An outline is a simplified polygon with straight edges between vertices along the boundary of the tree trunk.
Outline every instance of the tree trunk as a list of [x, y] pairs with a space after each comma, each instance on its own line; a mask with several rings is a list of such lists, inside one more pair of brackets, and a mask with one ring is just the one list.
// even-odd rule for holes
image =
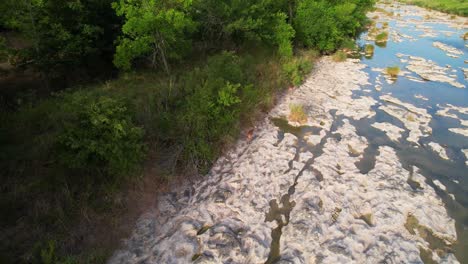
[[[37, 32], [36, 23], [33, 13], [33, 9], [32, 4], [33, 3], [29, 2], [28, 7], [29, 18], [31, 25], [30, 24], [32, 31], [32, 37], [34, 44], [35, 57], [39, 56], [40, 51], [39, 48], [39, 36]], [[43, 80], [45, 88], [49, 90], [49, 78], [47, 72], [44, 72], [41, 68], [39, 72], [40, 74], [42, 80]]]
[[290, 0], [288, 1], [289, 13], [289, 22], [292, 26], [293, 22], [293, 9], [294, 1], [296, 0]]

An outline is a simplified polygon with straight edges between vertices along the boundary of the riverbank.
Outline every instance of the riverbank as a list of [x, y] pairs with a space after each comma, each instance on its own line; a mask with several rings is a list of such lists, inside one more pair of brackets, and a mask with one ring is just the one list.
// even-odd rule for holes
[[[466, 153], [466, 93], [467, 82], [463, 73], [466, 57], [463, 39], [464, 19], [416, 7], [381, 4], [375, 13], [369, 13], [377, 32], [362, 35], [359, 44], [363, 46], [377, 44], [374, 48], [361, 52], [361, 59], [348, 59], [341, 63], [327, 57], [318, 62], [311, 76], [298, 89], [290, 90], [255, 128], [250, 137], [241, 138], [233, 148], [218, 160], [205, 178], [185, 184], [169, 194], [161, 195], [157, 206], [141, 218], [132, 235], [111, 259], [110, 263], [131, 263], [141, 261], [160, 263], [189, 263], [193, 261], [204, 263], [274, 263], [278, 261], [305, 263], [396, 262], [465, 263], [467, 202]], [[376, 43], [376, 36], [387, 30], [387, 41]], [[397, 73], [389, 74], [388, 68], [398, 69]]]
[[[427, 185], [416, 167], [404, 168], [392, 147], [381, 147], [375, 160], [369, 160], [369, 147], [366, 138], [356, 135], [356, 122], [374, 116], [372, 108], [377, 102], [368, 96], [352, 99], [352, 92], [367, 83], [368, 75], [361, 71], [364, 66], [357, 61], [350, 60], [338, 64], [324, 57], [304, 85], [289, 93], [255, 129], [253, 140], [244, 139], [239, 141], [234, 149], [219, 159], [206, 179], [180, 188], [173, 194], [162, 196], [156, 210], [141, 219], [132, 238], [127, 242], [125, 249], [116, 253], [110, 263], [147, 261], [159, 263], [185, 263], [197, 258], [201, 261], [221, 262], [226, 261], [260, 263], [267, 259], [312, 262], [320, 259], [325, 262], [367, 261], [378, 262], [387, 257], [404, 261], [417, 261], [425, 238], [411, 235], [423, 225], [432, 234], [441, 238], [441, 245], [451, 245], [456, 239], [455, 226], [431, 186]], [[291, 104], [302, 105], [308, 122], [287, 124]], [[449, 251], [444, 251], [443, 258], [449, 261], [455, 257]], [[420, 186], [419, 192], [412, 189], [408, 179]], [[446, 249], [442, 248], [422, 248], [427, 251]]]
[[[79, 69], [94, 72], [93, 67], [100, 68], [97, 57], [119, 69], [119, 78], [79, 87], [50, 89], [40, 93], [34, 81], [28, 82], [33, 87], [20, 88], [18, 78], [8, 82], [8, 106], [0, 114], [0, 153], [1, 189], [0, 206], [2, 230], [0, 240], [0, 260], [4, 262], [47, 263], [102, 263], [120, 235], [125, 236], [125, 226], [140, 209], [138, 199], [128, 198], [141, 187], [144, 207], [147, 186], [162, 190], [177, 175], [187, 178], [205, 174], [216, 159], [234, 144], [240, 135], [252, 135], [252, 124], [275, 104], [277, 96], [285, 90], [302, 84], [319, 54], [331, 54], [340, 49], [355, 50], [354, 40], [368, 22], [366, 14], [374, 6], [374, 1], [337, 2], [323, 1], [249, 1], [225, 1], [221, 9], [216, 1], [173, 1], [163, 4], [159, 1], [111, 1], [62, 5], [54, 2], [26, 4], [22, 2], [6, 1], [0, 8], [11, 11], [1, 13], [0, 29], [17, 34], [31, 45], [20, 48], [2, 40], [1, 56], [19, 71], [33, 70], [48, 80], [71, 76]], [[299, 106], [294, 109], [297, 120], [304, 119], [303, 109]], [[341, 51], [335, 57], [336, 61], [346, 59], [345, 51]]]
[[466, 1], [454, 0], [401, 0], [403, 3], [415, 5], [436, 10], [444, 12], [458, 15], [463, 16], [468, 16], [468, 4]]
[[[222, 53], [181, 68], [174, 74], [176, 81], [170, 88], [168, 76], [143, 71], [124, 75], [120, 78], [102, 84], [66, 91], [33, 105], [25, 104], [17, 113], [1, 112], [0, 117], [4, 125], [0, 131], [4, 149], [0, 157], [4, 180], [2, 184], [2, 221], [3, 225], [1, 255], [6, 263], [18, 258], [26, 262], [41, 262], [44, 255], [49, 255], [56, 261], [68, 261], [72, 263], [102, 263], [117, 246], [120, 239], [128, 236], [137, 217], [153, 206], [159, 193], [169, 189], [168, 184], [175, 184], [190, 175], [195, 175], [209, 166], [209, 162], [231, 145], [240, 134], [247, 135], [255, 120], [274, 105], [277, 96], [294, 83], [302, 81], [313, 65], [318, 53], [314, 51], [299, 51], [286, 63], [265, 46], [263, 50]], [[144, 138], [147, 149], [145, 161], [130, 173], [124, 172], [109, 178], [98, 172], [66, 169], [55, 154], [61, 131], [60, 123], [73, 121], [74, 115], [102, 102], [94, 102], [98, 98], [109, 98], [123, 103], [135, 126], [145, 128], [146, 134]], [[208, 118], [214, 112], [207, 108], [215, 106], [209, 102], [218, 103], [218, 93], [208, 93], [209, 86], [201, 87], [187, 99], [184, 87], [188, 83], [192, 88], [197, 83], [214, 86], [218, 84], [220, 79], [245, 84], [245, 86], [234, 86], [235, 91], [227, 90], [224, 98], [232, 111], [222, 121], [220, 116]], [[181, 154], [182, 147], [190, 148], [191, 156]], [[29, 146], [34, 146], [33, 151], [27, 150]], [[191, 101], [191, 105], [179, 103]], [[17, 168], [23, 168], [18, 176]], [[200, 111], [210, 111], [209, 115]], [[86, 97], [89, 102], [81, 100]]]

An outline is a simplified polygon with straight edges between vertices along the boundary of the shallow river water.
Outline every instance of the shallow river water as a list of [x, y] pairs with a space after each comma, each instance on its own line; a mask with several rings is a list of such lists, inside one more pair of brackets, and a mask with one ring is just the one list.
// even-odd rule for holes
[[[425, 10], [418, 7], [395, 5], [379, 5], [383, 10], [369, 14], [378, 27], [372, 34], [364, 33], [358, 41], [359, 46], [374, 44], [375, 35], [383, 31], [389, 31], [389, 41], [375, 46], [375, 53], [342, 62], [335, 62], [330, 58], [322, 58], [305, 84], [287, 93], [265, 119], [256, 125], [253, 139], [241, 138], [234, 148], [219, 159], [206, 177], [178, 188], [158, 198], [159, 206], [140, 219], [133, 234], [111, 258], [110, 263], [468, 263], [468, 81], [468, 42], [461, 37], [468, 29], [468, 19]], [[290, 120], [290, 105], [303, 105], [308, 121], [300, 125]], [[389, 76], [385, 69], [391, 66], [400, 66], [398, 77]]]

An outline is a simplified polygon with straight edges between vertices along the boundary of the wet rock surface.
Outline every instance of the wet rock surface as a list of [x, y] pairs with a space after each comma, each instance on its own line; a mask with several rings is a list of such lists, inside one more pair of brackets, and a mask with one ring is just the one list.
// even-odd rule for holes
[[431, 142], [427, 145], [442, 158], [448, 160], [449, 158], [445, 149], [440, 144], [433, 142]]
[[445, 68], [438, 65], [434, 62], [430, 60], [427, 60], [421, 57], [409, 56], [409, 63], [407, 69], [417, 74], [424, 80], [441, 82], [445, 82], [450, 84], [455, 87], [460, 88], [466, 88], [464, 84], [457, 82], [456, 79], [448, 74], [448, 69], [446, 66]]
[[372, 126], [386, 133], [386, 134], [390, 139], [394, 141], [398, 141], [402, 136], [402, 134], [405, 130], [396, 126], [395, 126], [390, 123], [373, 123]]
[[[208, 174], [203, 178], [176, 188], [173, 192], [159, 197], [159, 206], [141, 218], [133, 234], [113, 256], [108, 263], [419, 263], [431, 261], [438, 263], [463, 263], [467, 261], [463, 252], [467, 245], [466, 220], [468, 201], [466, 172], [468, 164], [468, 149], [467, 132], [468, 106], [441, 101], [434, 102], [434, 95], [425, 92], [427, 83], [441, 84], [447, 93], [466, 91], [466, 83], [455, 70], [456, 66], [446, 67], [436, 60], [406, 51], [391, 55], [406, 68], [396, 80], [386, 80], [383, 69], [392, 65], [353, 58], [339, 64], [326, 57], [318, 62], [312, 74], [303, 85], [285, 94], [278, 104], [255, 128], [253, 139], [240, 139], [234, 148], [218, 159]], [[447, 15], [410, 6], [380, 5], [387, 13], [378, 12], [380, 21], [390, 21], [388, 50], [393, 44], [418, 43], [420, 38], [432, 38], [449, 35], [457, 38], [455, 30], [463, 29], [464, 18], [451, 18]], [[467, 54], [457, 54], [432, 40], [426, 45], [442, 52], [443, 57], [464, 62]], [[302, 105], [307, 118], [307, 123], [298, 124], [288, 120], [291, 105]], [[417, 84], [423, 87], [412, 94], [399, 95], [395, 87], [403, 83], [407, 88]], [[453, 132], [457, 136], [444, 143], [443, 135]], [[433, 24], [445, 24], [446, 30], [436, 29]], [[461, 58], [446, 57], [444, 53], [455, 54]], [[363, 44], [367, 44], [368, 36], [362, 36]], [[379, 57], [380, 48], [374, 52]]]

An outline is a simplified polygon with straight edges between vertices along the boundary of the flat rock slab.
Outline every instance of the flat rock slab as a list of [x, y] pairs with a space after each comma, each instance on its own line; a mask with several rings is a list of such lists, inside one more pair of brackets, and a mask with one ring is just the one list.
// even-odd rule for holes
[[[427, 244], [422, 237], [412, 234], [405, 225], [409, 216], [414, 217], [423, 225], [446, 241], [456, 241], [454, 220], [449, 217], [440, 199], [415, 167], [412, 172], [403, 168], [394, 150], [390, 146], [379, 147], [374, 166], [368, 173], [362, 174], [355, 164], [361, 160], [368, 145], [366, 138], [359, 136], [352, 122], [373, 117], [376, 101], [370, 97], [352, 98], [352, 93], [368, 83], [368, 77], [359, 61], [350, 60], [337, 64], [329, 58], [323, 58], [305, 84], [287, 94], [263, 121], [259, 123], [254, 132], [256, 136], [252, 141], [239, 140], [234, 148], [219, 159], [205, 178], [188, 186], [182, 186], [174, 193], [161, 197], [157, 211], [142, 217], [130, 239], [126, 241], [125, 247], [114, 254], [109, 263], [190, 263], [194, 260], [198, 263], [265, 263], [271, 252], [274, 231], [282, 223], [279, 251], [279, 258], [290, 263], [377, 263], [384, 261], [420, 263], [420, 246]], [[309, 120], [301, 128], [320, 127], [320, 132], [314, 135], [313, 144], [307, 144], [308, 134], [292, 127], [280, 128], [274, 125], [270, 118], [288, 117], [291, 103], [303, 105]], [[390, 97], [383, 97], [388, 103], [418, 115], [421, 126], [428, 122], [427, 113]], [[383, 124], [375, 124], [378, 128], [387, 132], [394, 139], [398, 139], [402, 129]], [[408, 182], [409, 177], [420, 186], [416, 192]], [[276, 221], [265, 221], [267, 215], [273, 216], [277, 212]], [[448, 253], [444, 257], [453, 261], [453, 255]]]

